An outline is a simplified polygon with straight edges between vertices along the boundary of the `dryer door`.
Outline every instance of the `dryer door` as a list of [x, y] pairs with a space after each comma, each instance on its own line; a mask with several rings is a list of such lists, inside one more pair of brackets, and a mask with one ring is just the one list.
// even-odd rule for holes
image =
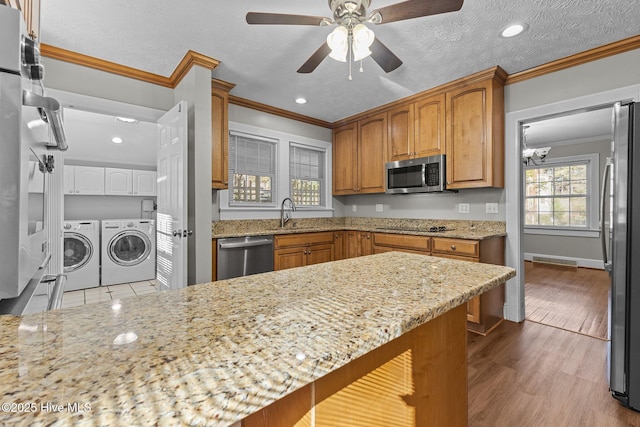
[[134, 266], [139, 264], [149, 257], [151, 250], [151, 242], [148, 236], [136, 230], [128, 230], [119, 233], [112, 238], [108, 246], [108, 257], [116, 264], [122, 266]]
[[64, 273], [71, 273], [81, 268], [88, 263], [93, 255], [94, 250], [92, 245], [88, 238], [84, 235], [72, 232], [64, 232]]

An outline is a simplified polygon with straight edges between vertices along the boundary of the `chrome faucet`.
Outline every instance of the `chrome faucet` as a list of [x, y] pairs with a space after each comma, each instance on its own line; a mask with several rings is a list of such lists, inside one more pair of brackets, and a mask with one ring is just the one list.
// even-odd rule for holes
[[288, 200], [290, 203], [290, 208], [292, 212], [296, 210], [296, 208], [294, 202], [288, 197], [282, 201], [281, 208], [281, 227], [284, 227], [287, 222], [291, 219], [288, 213], [285, 212], [285, 205]]

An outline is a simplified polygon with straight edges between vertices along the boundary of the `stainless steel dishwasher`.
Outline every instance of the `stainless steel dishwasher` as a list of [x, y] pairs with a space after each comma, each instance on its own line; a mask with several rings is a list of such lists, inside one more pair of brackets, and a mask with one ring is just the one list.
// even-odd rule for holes
[[217, 276], [216, 280], [221, 280], [231, 278], [266, 272], [273, 271], [273, 236], [261, 236], [252, 236], [233, 238], [218, 239], [217, 258]]

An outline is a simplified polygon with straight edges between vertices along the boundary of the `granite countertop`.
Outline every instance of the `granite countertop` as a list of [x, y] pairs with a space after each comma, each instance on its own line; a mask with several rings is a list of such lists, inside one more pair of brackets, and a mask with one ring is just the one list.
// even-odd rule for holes
[[0, 387], [3, 397], [0, 424], [31, 425], [192, 425], [227, 426], [424, 323], [515, 276], [515, 271], [508, 267], [393, 252], [192, 286], [187, 288], [20, 317], [0, 316]]
[[[294, 219], [281, 228], [279, 220], [226, 220], [214, 222], [212, 226], [212, 239], [222, 238], [265, 235], [276, 235], [302, 233], [345, 230], [430, 236], [477, 240], [482, 240], [499, 236], [506, 236], [506, 223], [502, 221], [439, 220], [376, 218], [339, 217], [337, 218], [308, 218]], [[435, 232], [426, 231], [433, 226], [446, 226], [449, 231]]]

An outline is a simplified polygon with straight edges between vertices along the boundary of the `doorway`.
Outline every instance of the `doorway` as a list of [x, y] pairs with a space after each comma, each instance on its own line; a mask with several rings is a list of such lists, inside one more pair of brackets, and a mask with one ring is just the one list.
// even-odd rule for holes
[[508, 281], [506, 289], [505, 319], [521, 323], [525, 318], [525, 265], [523, 245], [523, 233], [524, 211], [521, 201], [524, 186], [522, 175], [523, 162], [522, 143], [522, 127], [529, 122], [560, 115], [581, 110], [585, 111], [604, 106], [610, 106], [621, 100], [637, 100], [640, 86], [636, 85], [617, 89], [507, 113], [505, 117], [505, 182], [516, 184], [505, 186], [506, 205], [505, 209], [507, 238], [506, 247], [506, 264], [516, 270], [516, 277]]
[[[66, 187], [60, 194], [64, 223], [92, 220], [97, 220], [98, 226], [105, 220], [129, 220], [136, 219], [141, 222], [155, 219], [155, 207], [157, 203], [155, 189], [157, 162], [157, 121], [164, 111], [66, 92], [50, 90], [62, 105], [69, 148], [60, 162], [65, 175], [64, 181], [68, 181], [68, 171], [71, 171], [71, 182], [78, 181], [75, 175], [80, 177], [78, 184], [79, 191], [77, 195], [70, 193]], [[133, 279], [121, 285], [97, 286], [65, 293], [62, 306], [75, 305], [122, 298], [156, 290], [155, 274], [150, 272], [148, 280], [138, 282]], [[107, 188], [108, 177], [114, 177], [114, 182], [129, 184], [131, 192], [115, 187]], [[99, 239], [94, 244], [97, 256], [103, 249]], [[102, 186], [95, 184], [102, 177]], [[148, 246], [155, 251], [155, 243]], [[74, 173], [77, 168], [83, 175]], [[123, 176], [130, 179], [118, 179]]]

